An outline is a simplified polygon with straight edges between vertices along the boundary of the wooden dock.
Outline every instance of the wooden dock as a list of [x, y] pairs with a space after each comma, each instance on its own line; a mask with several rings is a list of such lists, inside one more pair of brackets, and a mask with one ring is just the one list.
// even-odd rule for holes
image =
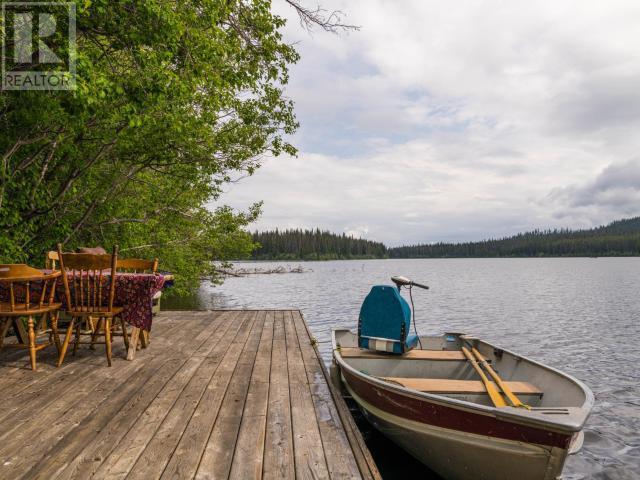
[[73, 478], [120, 479], [254, 479], [290, 479], [381, 478], [342, 399], [334, 390], [299, 311], [244, 311], [162, 312], [154, 321], [150, 347], [138, 353], [134, 361], [125, 361], [122, 338], [116, 336], [113, 367], [107, 367], [101, 344], [93, 351], [82, 347], [75, 358], [69, 354], [62, 368], [54, 368], [55, 347], [43, 350], [38, 357], [38, 372], [30, 371], [27, 352], [5, 349], [0, 352], [0, 479], [69, 479]]

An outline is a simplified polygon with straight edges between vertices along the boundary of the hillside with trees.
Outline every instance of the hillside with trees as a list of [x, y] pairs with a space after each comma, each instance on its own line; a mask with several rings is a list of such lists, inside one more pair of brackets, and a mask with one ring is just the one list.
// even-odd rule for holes
[[360, 239], [345, 234], [339, 235], [327, 231], [298, 229], [281, 231], [277, 229], [273, 231], [257, 232], [253, 234], [253, 241], [260, 245], [253, 253], [253, 258], [257, 260], [316, 260], [349, 259], [382, 258], [386, 256], [386, 248], [383, 243]]
[[476, 242], [420, 244], [389, 248], [382, 243], [318, 230], [291, 230], [255, 232], [251, 239], [260, 246], [253, 252], [253, 260], [306, 260], [396, 258], [439, 258], [496, 257], [573, 256], [640, 256], [640, 217], [611, 222], [613, 223], [592, 229], [576, 230], [565, 229], [547, 230], [537, 230], [499, 239], [490, 239]]
[[640, 217], [634, 218], [615, 221], [607, 225], [592, 229], [578, 230], [561, 229], [557, 230], [537, 230], [499, 239], [492, 239], [476, 242], [423, 244], [404, 246], [387, 249], [390, 258], [435, 258], [458, 257], [521, 257], [544, 256], [635, 256], [640, 255]]

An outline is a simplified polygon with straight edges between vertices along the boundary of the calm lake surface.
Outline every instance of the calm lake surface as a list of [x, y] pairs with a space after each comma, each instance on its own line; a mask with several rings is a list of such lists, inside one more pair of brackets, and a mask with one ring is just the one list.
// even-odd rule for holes
[[[258, 275], [227, 279], [222, 287], [203, 284], [196, 297], [172, 300], [162, 304], [168, 308], [294, 308], [302, 310], [319, 344], [326, 363], [331, 359], [330, 332], [335, 326], [355, 329], [360, 305], [373, 284], [390, 283], [389, 276], [403, 275], [431, 286], [429, 291], [414, 289], [418, 334], [439, 333], [446, 330], [467, 332], [562, 370], [584, 381], [595, 392], [596, 404], [585, 430], [585, 443], [581, 452], [568, 459], [563, 478], [640, 479], [640, 258], [534, 258], [529, 259], [449, 259], [258, 263], [237, 263], [242, 268], [289, 266], [303, 266], [305, 273]], [[421, 468], [408, 458], [402, 472], [392, 472], [384, 477], [399, 477]], [[369, 431], [372, 452], [391, 448]], [[393, 452], [393, 463], [404, 462]]]

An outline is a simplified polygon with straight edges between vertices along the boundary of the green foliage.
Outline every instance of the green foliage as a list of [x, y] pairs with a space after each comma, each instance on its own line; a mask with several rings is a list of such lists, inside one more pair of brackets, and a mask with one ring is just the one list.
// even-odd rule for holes
[[424, 244], [399, 247], [388, 249], [390, 258], [433, 258], [456, 257], [521, 257], [544, 256], [635, 256], [640, 255], [640, 217], [628, 219], [615, 221], [608, 225], [593, 229], [572, 231], [567, 229], [541, 231], [537, 230], [501, 239], [494, 239], [477, 242]]
[[259, 244], [253, 255], [253, 259], [264, 260], [325, 260], [348, 259], [381, 258], [386, 257], [386, 248], [382, 243], [359, 239], [344, 234], [340, 235], [334, 234], [327, 231], [313, 230], [288, 230], [276, 231], [258, 232], [253, 233], [253, 240]]
[[242, 230], [259, 214], [259, 203], [243, 214], [222, 206], [210, 212], [206, 207], [218, 201], [224, 184], [256, 170], [262, 155], [295, 154], [295, 149], [284, 138], [297, 128], [291, 102], [284, 97], [281, 88], [288, 80], [287, 66], [299, 58], [295, 50], [283, 41], [279, 30], [285, 21], [272, 13], [269, 0], [187, 0], [179, 2], [172, 0], [77, 0], [77, 89], [73, 91], [4, 91], [0, 93], [0, 262], [42, 263], [46, 252], [62, 241], [67, 249], [84, 246], [119, 244], [123, 256], [160, 257], [161, 268], [176, 272], [178, 291], [194, 287], [202, 275], [213, 275], [211, 261], [246, 257], [254, 247], [250, 236]]

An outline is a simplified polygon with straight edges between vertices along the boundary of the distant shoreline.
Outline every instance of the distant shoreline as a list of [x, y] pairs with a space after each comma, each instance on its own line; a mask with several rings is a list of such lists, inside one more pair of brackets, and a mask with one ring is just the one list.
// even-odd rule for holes
[[552, 258], [577, 257], [629, 257], [640, 256], [640, 216], [612, 222], [606, 225], [586, 230], [555, 229], [551, 230], [536, 230], [502, 238], [455, 243], [439, 242], [387, 247], [384, 243], [326, 231], [294, 229], [255, 232], [251, 238], [258, 247], [251, 255], [254, 260], [314, 261], [320, 260], [403, 258], [415, 259], [422, 258], [525, 258], [548, 257]]
[[318, 262], [341, 261], [358, 261], [381, 260], [436, 260], [449, 259], [453, 260], [464, 259], [538, 259], [551, 258], [555, 259], [566, 258], [581, 258], [594, 259], [603, 258], [640, 258], [640, 254], [621, 254], [619, 255], [601, 255], [597, 256], [579, 255], [557, 255], [513, 256], [454, 256], [432, 257], [392, 257], [370, 258], [344, 258], [322, 259], [304, 259], [300, 258], [284, 259], [250, 259], [232, 260], [233, 263], [267, 263], [280, 262], [284, 263], [299, 262]]

